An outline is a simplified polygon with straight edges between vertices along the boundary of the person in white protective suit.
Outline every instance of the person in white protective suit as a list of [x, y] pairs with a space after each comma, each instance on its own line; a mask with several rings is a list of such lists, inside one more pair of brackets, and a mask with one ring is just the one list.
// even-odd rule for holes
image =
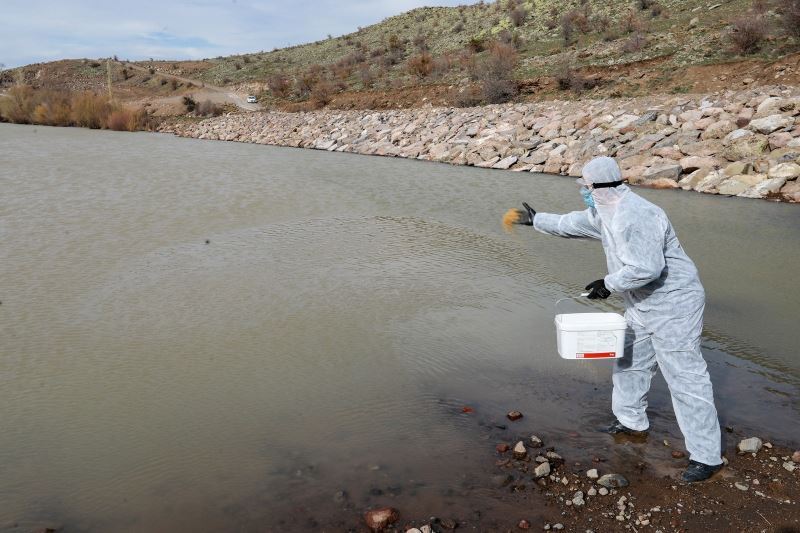
[[649, 425], [646, 413], [648, 392], [657, 368], [661, 371], [669, 387], [676, 416], [690, 455], [689, 465], [681, 478], [687, 482], [704, 481], [721, 468], [721, 436], [709, 373], [700, 349], [705, 296], [695, 265], [684, 251], [664, 211], [633, 192], [622, 182], [620, 169], [612, 158], [600, 157], [588, 162], [578, 182], [588, 209], [561, 215], [535, 212], [527, 203], [516, 223], [532, 226], [540, 232], [561, 237], [599, 239], [602, 243], [607, 261], [608, 275], [589, 284], [589, 299], [604, 298], [618, 292], [624, 300], [628, 327], [624, 357], [616, 360], [613, 372], [612, 410], [617, 420], [606, 430], [613, 434], [646, 435]]

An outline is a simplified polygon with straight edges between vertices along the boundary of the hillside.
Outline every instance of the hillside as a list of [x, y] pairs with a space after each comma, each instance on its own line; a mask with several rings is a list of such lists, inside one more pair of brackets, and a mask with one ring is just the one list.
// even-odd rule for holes
[[[792, 34], [792, 23], [800, 14], [791, 11], [797, 0], [703, 2], [698, 0], [638, 0], [634, 2], [610, 2], [598, 0], [503, 0], [466, 6], [418, 8], [345, 35], [284, 49], [197, 61], [111, 61], [115, 98], [152, 104], [158, 110], [166, 98], [173, 104], [164, 114], [173, 113], [177, 96], [197, 92], [206, 84], [224, 87], [239, 95], [257, 93], [264, 107], [293, 111], [323, 107], [354, 108], [412, 107], [429, 103], [437, 105], [472, 105], [509, 100], [522, 101], [549, 98], [599, 97], [711, 91], [744, 84], [777, 83], [800, 84], [800, 36]], [[15, 80], [45, 88], [106, 90], [106, 61], [84, 59], [32, 65], [4, 73], [0, 82], [7, 86]], [[486, 90], [487, 80], [506, 82]]]

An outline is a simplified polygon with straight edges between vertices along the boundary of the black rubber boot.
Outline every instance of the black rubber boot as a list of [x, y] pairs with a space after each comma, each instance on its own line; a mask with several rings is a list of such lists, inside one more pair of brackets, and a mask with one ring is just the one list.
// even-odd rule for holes
[[634, 430], [627, 427], [622, 424], [619, 420], [615, 420], [611, 425], [601, 431], [613, 435], [626, 435], [636, 437], [646, 437], [648, 433], [648, 430], [640, 431]]
[[682, 475], [682, 481], [688, 483], [692, 483], [706, 480], [721, 469], [723, 465], [721, 464], [712, 466], [690, 460], [689, 465]]

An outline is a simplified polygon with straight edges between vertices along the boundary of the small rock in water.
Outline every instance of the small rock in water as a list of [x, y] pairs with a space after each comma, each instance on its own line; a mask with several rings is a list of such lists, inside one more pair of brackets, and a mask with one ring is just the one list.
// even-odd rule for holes
[[530, 438], [530, 443], [531, 447], [536, 448], [542, 447], [543, 445], [543, 441], [538, 437], [534, 435], [533, 434]]
[[743, 439], [737, 446], [738, 450], [742, 453], [755, 453], [759, 451], [762, 446], [762, 440], [756, 437], [750, 437], [752, 438]]
[[513, 476], [509, 474], [504, 475], [500, 474], [492, 477], [492, 484], [497, 487], [505, 487], [514, 480]]
[[522, 441], [520, 441], [514, 446], [513, 453], [515, 458], [520, 459], [524, 459], [527, 455], [527, 451]]
[[523, 519], [519, 521], [517, 525], [519, 529], [530, 529], [531, 525], [528, 521]]
[[333, 500], [337, 503], [345, 503], [348, 498], [348, 496], [346, 492], [342, 490], [335, 492]]
[[685, 457], [686, 454], [684, 452], [676, 450], [675, 450], [671, 452], [672, 457], [676, 459], [680, 459]]
[[586, 472], [587, 477], [590, 479], [598, 479], [599, 475], [597, 469], [591, 469]]
[[551, 471], [550, 463], [546, 462], [541, 464], [535, 468], [534, 473], [535, 477], [538, 478], [544, 477], [549, 475]]
[[795, 451], [792, 456], [792, 461], [796, 463], [800, 463], [800, 450], [796, 451]]
[[399, 513], [396, 509], [389, 507], [368, 511], [364, 516], [365, 522], [370, 529], [374, 531], [381, 531], [399, 519]]
[[607, 474], [601, 477], [596, 482], [604, 487], [611, 488], [618, 488], [628, 486], [629, 484], [628, 480], [623, 476], [619, 474]]
[[452, 530], [456, 529], [457, 525], [458, 525], [456, 521], [452, 519], [448, 518], [444, 518], [440, 520], [440, 525], [445, 529]]
[[508, 413], [507, 414], [507, 418], [512, 421], [515, 421], [520, 419], [524, 416], [521, 412], [514, 410], [513, 410]]
[[496, 451], [499, 453], [503, 453], [507, 452], [510, 448], [511, 447], [507, 444], [505, 443], [501, 443], [496, 445]]

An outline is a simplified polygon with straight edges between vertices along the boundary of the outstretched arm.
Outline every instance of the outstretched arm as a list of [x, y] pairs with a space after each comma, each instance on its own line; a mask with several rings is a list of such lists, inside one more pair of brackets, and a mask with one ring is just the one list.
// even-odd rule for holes
[[533, 222], [533, 227], [538, 231], [546, 234], [569, 238], [588, 238], [601, 239], [599, 215], [592, 209], [587, 209], [583, 211], [576, 211], [561, 215], [546, 213], [536, 213]]

